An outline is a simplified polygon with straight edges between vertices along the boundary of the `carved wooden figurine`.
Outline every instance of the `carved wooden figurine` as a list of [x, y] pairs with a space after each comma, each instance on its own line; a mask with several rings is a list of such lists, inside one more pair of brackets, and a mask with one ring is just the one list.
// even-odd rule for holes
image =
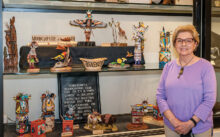
[[149, 26], [145, 26], [143, 22], [139, 22], [139, 25], [137, 26], [133, 25], [133, 29], [135, 33], [133, 34], [133, 38], [135, 41], [135, 45], [134, 56], [135, 64], [133, 65], [137, 66], [141, 66], [141, 59], [144, 48], [144, 43], [145, 39], [144, 38], [144, 34], [148, 27]]
[[52, 58], [53, 59], [59, 61], [50, 69], [52, 73], [53, 72], [68, 72], [72, 70], [72, 67], [69, 66], [70, 59], [70, 55], [68, 54], [70, 54], [69, 47], [64, 48], [66, 47], [62, 48], [64, 49], [60, 49], [60, 47], [57, 47], [57, 49], [62, 50], [64, 50], [62, 53]]
[[28, 67], [27, 72], [39, 72], [40, 70], [40, 69], [35, 67], [35, 64], [39, 62], [39, 59], [37, 57], [36, 49], [38, 46], [37, 42], [33, 41], [30, 46], [30, 50], [27, 56], [27, 61], [29, 65], [29, 69]]
[[37, 119], [39, 120], [32, 121], [31, 124], [31, 136], [34, 137], [46, 137], [46, 130], [45, 125], [46, 127], [45, 122], [45, 121], [41, 119]]
[[159, 61], [159, 68], [161, 68], [162, 69], [165, 65], [167, 63], [170, 61], [171, 61], [171, 53], [170, 49], [171, 45], [170, 40], [170, 32], [166, 32], [163, 26], [163, 30], [160, 34], [160, 46]]
[[83, 29], [84, 29], [85, 39], [86, 37], [86, 42], [88, 43], [90, 42], [90, 38], [92, 31], [92, 29], [99, 28], [104, 28], [108, 25], [107, 24], [100, 21], [94, 20], [92, 18], [92, 14], [91, 12], [93, 11], [89, 10], [87, 12], [86, 18], [85, 20], [81, 20], [77, 19], [72, 21], [70, 21], [70, 25], [77, 26], [78, 26]]
[[108, 114], [103, 114], [105, 115], [101, 115], [101, 117], [103, 125], [103, 130], [106, 132], [111, 132], [112, 131], [113, 132], [118, 131], [118, 128], [115, 123], [116, 123], [116, 117], [112, 116], [114, 115]]
[[87, 120], [87, 124], [83, 127], [86, 129], [91, 130], [89, 131], [98, 130], [102, 130], [102, 126], [99, 124], [102, 122], [101, 115], [102, 114], [100, 114], [96, 111], [94, 111], [90, 114], [88, 114]]
[[15, 17], [13, 16], [10, 20], [10, 25], [8, 24], [6, 24], [7, 30], [5, 30], [6, 35], [5, 36], [7, 49], [5, 46], [4, 49], [4, 72], [9, 72], [14, 73], [18, 71], [18, 55], [17, 44], [17, 40], [15, 24]]
[[61, 134], [61, 137], [73, 136], [73, 132], [74, 126], [73, 128], [74, 120], [75, 119], [76, 119], [75, 113], [74, 109], [75, 107], [71, 105], [70, 106], [69, 104], [68, 109], [63, 117], [61, 116], [63, 121], [63, 125], [62, 126], [63, 130]]
[[113, 42], [112, 44], [111, 42], [111, 46], [127, 46], [126, 39], [127, 41], [127, 37], [125, 31], [121, 28], [120, 23], [121, 22], [115, 22], [113, 18], [112, 17], [112, 21], [108, 23], [110, 24], [108, 25], [112, 28]]
[[30, 100], [31, 96], [26, 94], [20, 93], [18, 94], [14, 97], [14, 99], [16, 102], [16, 130], [17, 134], [22, 135], [28, 132], [29, 129], [28, 124], [29, 116], [28, 118], [29, 108], [28, 102], [29, 104], [29, 98]]
[[46, 93], [42, 94], [41, 98], [42, 102], [42, 117], [45, 121], [46, 127], [46, 132], [52, 132], [52, 131], [54, 127], [55, 113], [54, 115], [55, 107], [55, 99], [56, 95], [54, 93], [50, 93], [47, 91]]
[[131, 114], [131, 123], [128, 123], [126, 126], [127, 129], [130, 130], [143, 130], [148, 128], [148, 127], [143, 121], [144, 112], [143, 109], [143, 105], [141, 104], [138, 104], [130, 106], [132, 107]]

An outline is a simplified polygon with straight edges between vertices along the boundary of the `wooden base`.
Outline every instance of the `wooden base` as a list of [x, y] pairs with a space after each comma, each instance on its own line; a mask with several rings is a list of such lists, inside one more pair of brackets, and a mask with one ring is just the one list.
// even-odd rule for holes
[[131, 131], [136, 130], [144, 130], [149, 128], [146, 123], [145, 125], [144, 123], [139, 125], [140, 124], [136, 124], [128, 123], [126, 126], [126, 128], [129, 130], [133, 130]]
[[27, 69], [27, 72], [30, 73], [36, 73], [40, 72], [40, 69], [38, 68], [35, 68], [31, 69]]
[[103, 126], [103, 131], [106, 132], [114, 132], [118, 131], [118, 126], [117, 128], [116, 124], [110, 125], [105, 126], [105, 124], [101, 125]]
[[[28, 134], [26, 134], [18, 136], [16, 137], [33, 137], [30, 133]], [[46, 135], [39, 135], [41, 136], [37, 136], [40, 137], [46, 137]]]
[[114, 47], [127, 47], [127, 43], [111, 43], [111, 46]]
[[46, 131], [44, 132], [48, 133], [54, 131], [50, 128], [46, 128]]
[[117, 0], [105, 0], [105, 2], [113, 2], [117, 3], [119, 1]]
[[96, 130], [102, 130], [102, 126], [100, 124], [96, 124], [93, 129], [93, 125], [91, 124], [86, 124], [84, 127], [84, 129], [91, 131]]
[[94, 135], [100, 135], [104, 133], [104, 131], [102, 130], [93, 130], [92, 133]]
[[133, 67], [136, 68], [141, 68], [145, 66], [141, 64], [137, 65], [138, 64], [133, 64]]
[[163, 120], [157, 120], [152, 117], [154, 116], [144, 116], [143, 118], [143, 122], [146, 123], [159, 126], [164, 126], [164, 124]]
[[72, 69], [72, 67], [68, 67], [56, 68], [54, 68], [54, 67], [49, 70], [52, 72], [70, 72]]
[[116, 69], [124, 69], [130, 67], [130, 65], [128, 64], [124, 64], [126, 65], [122, 66], [119, 64], [113, 64], [109, 63], [108, 66], [108, 67]]
[[61, 132], [61, 137], [66, 137], [73, 136], [73, 133], [71, 132], [63, 132], [62, 134]]

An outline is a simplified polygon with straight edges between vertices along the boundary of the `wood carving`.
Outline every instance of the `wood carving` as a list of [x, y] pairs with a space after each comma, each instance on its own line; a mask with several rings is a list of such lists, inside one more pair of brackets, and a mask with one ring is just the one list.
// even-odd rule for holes
[[70, 21], [70, 25], [77, 26], [78, 26], [83, 29], [84, 29], [84, 33], [86, 38], [86, 42], [89, 42], [90, 41], [90, 37], [92, 32], [92, 29], [99, 28], [103, 28], [107, 27], [107, 24], [103, 22], [95, 20], [92, 19], [92, 14], [91, 12], [93, 11], [89, 10], [87, 12], [86, 18], [85, 20], [81, 20], [77, 19], [72, 21]]
[[4, 47], [4, 72], [10, 72], [14, 73], [18, 71], [17, 64], [18, 66], [18, 57], [17, 42], [16, 29], [14, 23], [15, 25], [15, 17], [13, 16], [10, 20], [10, 24], [6, 24], [7, 30], [5, 30], [6, 36], [5, 34], [6, 43], [7, 47]]
[[108, 23], [110, 24], [108, 25], [112, 28], [112, 32], [113, 38], [114, 43], [111, 43], [111, 46], [127, 46], [126, 39], [127, 41], [127, 37], [125, 32], [126, 31], [122, 29], [120, 25], [120, 22], [115, 22], [113, 18], [112, 17], [112, 21]]

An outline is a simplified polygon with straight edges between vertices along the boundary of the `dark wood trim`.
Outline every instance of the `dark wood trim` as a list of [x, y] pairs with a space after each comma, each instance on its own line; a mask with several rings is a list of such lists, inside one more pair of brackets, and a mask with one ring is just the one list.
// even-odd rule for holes
[[[93, 10], [93, 14], [109, 14], [126, 15], [145, 15], [162, 16], [192, 16], [192, 12], [187, 12], [189, 11], [183, 12], [178, 12], [180, 13], [170, 10], [168, 13], [167, 11], [161, 12], [155, 12], [151, 11], [145, 12], [139, 12], [129, 11], [131, 12], [125, 11], [105, 11], [97, 10]], [[86, 12], [87, 11], [83, 9], [81, 10], [70, 10], [54, 9], [31, 9], [15, 8], [3, 8], [3, 11], [12, 12], [40, 12], [57, 13], [80, 13], [85, 14]]]
[[0, 136], [4, 137], [2, 136], [4, 136], [4, 132], [3, 117], [3, 37], [2, 33], [3, 35], [2, 31], [3, 33], [2, 28], [2, 23], [3, 25], [2, 20], [2, 0], [0, 0], [0, 22], [1, 20], [0, 25], [0, 43], [1, 41], [0, 46]]
[[193, 23], [195, 26], [200, 35], [200, 44], [196, 52], [196, 55], [206, 59], [209, 60], [210, 60], [211, 41], [211, 1], [203, 0], [194, 0], [193, 17]]

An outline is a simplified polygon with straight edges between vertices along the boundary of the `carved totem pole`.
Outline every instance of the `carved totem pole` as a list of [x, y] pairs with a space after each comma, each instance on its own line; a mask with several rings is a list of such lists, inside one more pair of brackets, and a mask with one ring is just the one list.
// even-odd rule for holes
[[17, 72], [18, 70], [17, 66], [18, 64], [18, 55], [17, 44], [16, 29], [14, 25], [15, 21], [15, 17], [13, 16], [10, 20], [10, 25], [8, 24], [6, 24], [7, 30], [5, 30], [6, 36], [5, 34], [6, 43], [7, 47], [4, 47], [4, 72]]
[[46, 91], [46, 93], [43, 93], [41, 97], [42, 105], [42, 117], [45, 121], [46, 127], [46, 132], [52, 132], [53, 128], [54, 128], [55, 118], [55, 113], [54, 115], [55, 107], [55, 99], [56, 95], [53, 93], [49, 93], [49, 91]]
[[171, 53], [170, 49], [171, 45], [170, 40], [170, 35], [171, 35], [169, 31], [166, 32], [163, 26], [163, 29], [161, 33], [160, 34], [160, 45], [159, 60], [159, 68], [162, 69], [165, 65], [167, 63], [170, 61], [171, 61]]
[[29, 109], [29, 100], [31, 97], [31, 95], [20, 93], [18, 93], [14, 98], [14, 99], [16, 102], [16, 132], [18, 135], [22, 135], [26, 133], [28, 133], [29, 129], [29, 115], [28, 117]]
[[135, 40], [134, 58], [135, 62], [134, 66], [142, 66], [141, 64], [142, 56], [141, 56], [144, 50], [144, 40], [145, 42], [144, 34], [148, 28], [148, 26], [145, 26], [143, 22], [139, 22], [139, 25], [137, 26], [133, 25], [134, 34], [133, 35], [133, 40]]

